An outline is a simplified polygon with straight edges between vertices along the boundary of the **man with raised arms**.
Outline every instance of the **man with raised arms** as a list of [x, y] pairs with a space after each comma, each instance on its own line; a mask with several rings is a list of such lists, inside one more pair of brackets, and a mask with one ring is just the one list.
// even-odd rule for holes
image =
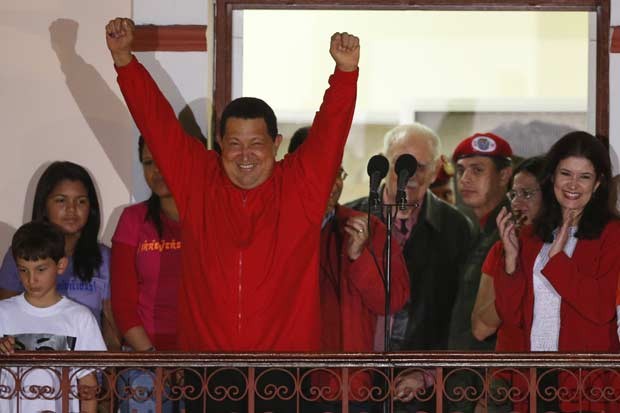
[[221, 154], [206, 149], [197, 141], [184, 133], [171, 107], [147, 71], [132, 54], [134, 23], [127, 18], [116, 18], [106, 25], [106, 38], [118, 75], [118, 82], [133, 118], [145, 139], [177, 203], [180, 215], [185, 250], [183, 256], [184, 271], [180, 284], [179, 311], [179, 346], [184, 351], [314, 351], [319, 349], [320, 335], [318, 268], [320, 228], [332, 185], [340, 166], [355, 107], [359, 54], [359, 38], [346, 33], [336, 33], [331, 37], [330, 52], [336, 66], [319, 111], [316, 115], [307, 141], [294, 153], [276, 163], [275, 155], [282, 138], [278, 133], [275, 115], [266, 103], [256, 98], [239, 98], [229, 103], [222, 113], [218, 141], [222, 150]]

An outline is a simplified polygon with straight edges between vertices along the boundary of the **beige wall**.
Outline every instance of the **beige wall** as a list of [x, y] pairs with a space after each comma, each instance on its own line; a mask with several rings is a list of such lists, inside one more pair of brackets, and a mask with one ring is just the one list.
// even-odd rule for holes
[[[43, 169], [53, 160], [69, 160], [85, 166], [95, 179], [103, 209], [101, 238], [108, 245], [122, 207], [137, 199], [143, 199], [147, 193], [136, 158], [136, 129], [127, 110], [115, 80], [115, 72], [105, 44], [104, 27], [108, 20], [117, 16], [131, 16], [139, 23], [172, 24], [207, 24], [208, 1], [190, 0], [179, 3], [160, 0], [146, 1], [109, 0], [104, 2], [76, 0], [3, 0], [0, 4], [0, 48], [4, 57], [0, 70], [0, 114], [3, 134], [0, 155], [0, 168], [3, 178], [0, 182], [0, 254], [5, 251], [16, 228], [30, 217], [34, 187]], [[204, 124], [208, 77], [206, 53], [148, 53], [139, 55], [160, 83], [178, 112], [188, 105], [193, 108], [199, 122]]]
[[55, 160], [70, 160], [84, 165], [95, 178], [102, 201], [104, 239], [108, 240], [110, 231], [107, 224], [116, 207], [128, 202], [132, 181], [130, 152], [132, 125], [115, 82], [115, 74], [105, 45], [104, 26], [109, 16], [130, 15], [130, 2], [122, 0], [110, 0], [103, 2], [76, 0], [3, 0], [0, 4], [0, 47], [3, 57], [0, 67], [0, 114], [2, 130], [0, 197], [0, 251], [6, 250], [14, 229], [30, 216], [34, 186], [45, 164]]

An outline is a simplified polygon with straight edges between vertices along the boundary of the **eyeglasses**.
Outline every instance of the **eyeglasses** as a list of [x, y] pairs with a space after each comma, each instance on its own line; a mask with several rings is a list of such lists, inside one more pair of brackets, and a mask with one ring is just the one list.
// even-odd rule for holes
[[340, 168], [337, 175], [340, 179], [344, 181], [348, 176], [348, 173], [342, 168]]
[[540, 189], [520, 189], [518, 190], [514, 190], [508, 191], [506, 195], [508, 199], [512, 202], [513, 201], [517, 198], [520, 198], [524, 200], [529, 200], [533, 198], [536, 193], [540, 191]]

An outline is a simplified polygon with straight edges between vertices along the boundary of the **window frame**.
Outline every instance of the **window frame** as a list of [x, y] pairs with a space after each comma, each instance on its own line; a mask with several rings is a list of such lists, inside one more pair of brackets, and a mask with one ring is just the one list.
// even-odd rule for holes
[[[215, 7], [215, 82], [214, 95], [215, 113], [218, 120], [225, 105], [230, 101], [232, 92], [232, 22], [233, 10], [255, 9], [310, 10], [322, 9], [331, 10], [365, 9], [370, 10], [409, 10], [520, 11], [584, 11], [596, 13], [596, 54], [595, 133], [608, 147], [609, 143], [609, 98], [610, 0], [510, 0], [488, 1], [460, 0], [381, 0], [374, 1], [354, 0], [340, 0], [336, 2], [329, 0], [217, 0]], [[217, 133], [217, 123], [214, 128]]]

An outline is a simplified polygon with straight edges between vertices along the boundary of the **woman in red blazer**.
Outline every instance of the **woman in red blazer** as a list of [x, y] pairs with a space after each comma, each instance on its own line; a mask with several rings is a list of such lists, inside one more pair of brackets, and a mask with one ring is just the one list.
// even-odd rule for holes
[[[596, 352], [617, 352], [620, 346], [616, 332], [615, 289], [620, 271], [620, 224], [609, 204], [609, 181], [611, 177], [611, 166], [607, 150], [599, 140], [586, 132], [573, 132], [566, 135], [554, 144], [546, 156], [547, 163], [542, 183], [543, 207], [533, 226], [517, 235], [510, 212], [502, 210], [498, 216], [497, 221], [503, 248], [504, 266], [496, 279], [496, 309], [503, 323], [521, 332], [518, 345], [525, 351]], [[611, 378], [604, 373], [588, 375], [588, 371], [557, 374], [558, 385], [573, 391], [572, 397], [563, 397], [556, 411], [617, 411], [616, 403], [599, 402], [591, 389], [610, 385]], [[577, 387], [578, 381], [582, 381], [583, 387]]]

